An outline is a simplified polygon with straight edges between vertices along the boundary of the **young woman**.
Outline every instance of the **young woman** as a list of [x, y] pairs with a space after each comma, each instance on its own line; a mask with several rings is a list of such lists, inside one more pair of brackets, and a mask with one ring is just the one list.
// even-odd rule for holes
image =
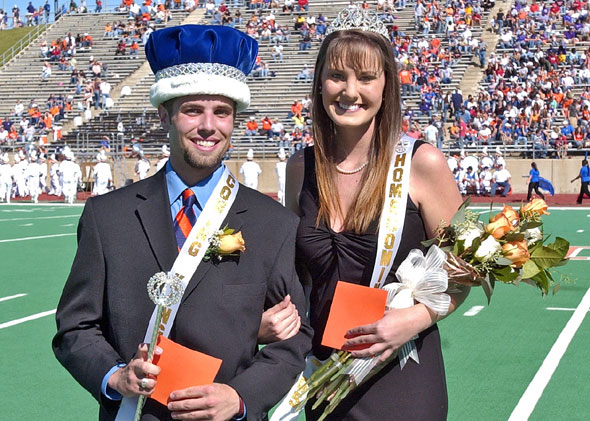
[[[384, 206], [391, 202], [384, 194], [388, 171], [401, 135], [400, 84], [391, 46], [385, 35], [367, 30], [351, 29], [349, 25], [328, 34], [318, 54], [313, 85], [313, 133], [315, 146], [298, 152], [289, 160], [287, 170], [287, 204], [301, 216], [297, 242], [300, 274], [307, 274], [311, 285], [310, 316], [315, 332], [313, 353], [320, 359], [326, 358], [333, 350], [320, 345], [337, 281], [369, 285], [376, 257], [380, 215]], [[363, 419], [382, 419], [394, 414], [397, 419], [446, 420], [447, 395], [437, 322], [441, 317], [422, 304], [418, 303], [409, 308], [390, 310], [376, 323], [351, 329], [345, 346], [356, 357], [378, 356], [382, 362], [416, 335], [420, 362], [409, 361], [401, 371], [397, 357], [376, 376], [348, 396], [328, 418], [334, 420]], [[461, 198], [443, 155], [437, 148], [417, 140], [408, 157], [412, 156], [405, 211], [405, 221], [399, 248], [385, 283], [396, 282], [395, 271], [411, 249], [423, 249], [420, 241], [433, 237], [441, 220], [449, 221], [461, 203]], [[465, 299], [468, 290], [452, 295], [451, 312]], [[322, 412], [322, 406], [313, 412], [308, 404], [306, 420], [317, 419]], [[357, 344], [373, 344], [361, 351], [351, 350]]]
[[540, 192], [539, 187], [539, 181], [540, 173], [535, 162], [531, 162], [531, 169], [529, 173], [527, 201], [531, 200], [533, 189], [537, 195], [544, 199], [544, 195]]

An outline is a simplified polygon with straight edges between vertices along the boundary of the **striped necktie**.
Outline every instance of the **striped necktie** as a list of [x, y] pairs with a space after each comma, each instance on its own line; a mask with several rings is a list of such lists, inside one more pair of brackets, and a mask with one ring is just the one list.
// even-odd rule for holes
[[174, 228], [178, 246], [179, 252], [196, 221], [196, 215], [193, 207], [197, 201], [196, 197], [191, 189], [185, 189], [182, 193], [183, 201], [183, 205], [176, 216], [174, 223]]

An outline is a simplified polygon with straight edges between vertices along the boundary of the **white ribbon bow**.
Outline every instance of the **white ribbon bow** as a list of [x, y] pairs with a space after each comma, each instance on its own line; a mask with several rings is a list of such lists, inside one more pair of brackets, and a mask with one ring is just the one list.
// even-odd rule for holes
[[[445, 254], [438, 246], [432, 245], [425, 256], [419, 249], [412, 249], [405, 260], [401, 263], [396, 272], [399, 283], [389, 283], [382, 288], [388, 292], [386, 304], [386, 310], [408, 308], [414, 305], [414, 300], [423, 303], [433, 311], [441, 315], [447, 315], [451, 299], [445, 292], [448, 286], [448, 273], [442, 268], [447, 259]], [[378, 363], [378, 357], [356, 358], [344, 371], [351, 376], [358, 385]], [[402, 346], [399, 359], [402, 370], [410, 357], [419, 364], [418, 353], [413, 339], [417, 339], [417, 336]]]

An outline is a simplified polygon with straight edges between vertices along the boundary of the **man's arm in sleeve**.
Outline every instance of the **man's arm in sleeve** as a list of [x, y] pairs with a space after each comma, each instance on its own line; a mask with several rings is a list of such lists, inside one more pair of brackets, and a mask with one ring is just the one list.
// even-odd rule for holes
[[243, 400], [247, 409], [248, 419], [258, 419], [284, 396], [293, 384], [298, 374], [303, 370], [306, 356], [311, 349], [311, 340], [313, 333], [306, 316], [306, 307], [303, 289], [295, 270], [295, 245], [298, 220], [294, 217], [287, 223], [288, 231], [278, 251], [271, 274], [268, 280], [268, 289], [265, 306], [269, 308], [282, 300], [287, 294], [291, 295], [291, 300], [297, 307], [301, 320], [301, 326], [298, 334], [286, 340], [274, 342], [263, 347], [256, 355], [251, 366], [227, 383], [236, 390]]
[[78, 249], [56, 312], [57, 332], [52, 342], [53, 351], [60, 362], [82, 386], [86, 389], [100, 402], [109, 401], [102, 395], [101, 386], [104, 377], [114, 366], [124, 363], [120, 356], [106, 340], [102, 330], [105, 323], [103, 316], [103, 307], [105, 275], [105, 268], [102, 248], [91, 200], [87, 202], [78, 226]]

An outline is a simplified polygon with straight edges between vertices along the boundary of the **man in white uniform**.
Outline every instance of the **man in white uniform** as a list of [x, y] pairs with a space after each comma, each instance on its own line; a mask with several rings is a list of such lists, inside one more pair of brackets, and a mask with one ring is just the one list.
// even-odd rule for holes
[[140, 181], [146, 178], [148, 173], [151, 166], [150, 163], [142, 152], [140, 152], [138, 156], [138, 161], [136, 162], [135, 169], [135, 173], [138, 177]]
[[167, 145], [163, 145], [162, 148], [162, 158], [157, 162], [156, 167], [156, 172], [157, 172], [163, 167], [164, 167], [168, 160], [170, 155], [170, 153]]
[[502, 163], [498, 164], [498, 169], [494, 172], [493, 177], [493, 182], [491, 188], [491, 196], [495, 195], [497, 188], [501, 187], [505, 188], [504, 189], [501, 196], [503, 197], [507, 196], [508, 192], [509, 192], [511, 187], [509, 183], [510, 183], [511, 175], [507, 169], [505, 169]]
[[62, 193], [60, 181], [59, 164], [56, 158], [55, 154], [51, 154], [49, 160], [50, 166], [49, 170], [50, 176], [50, 183], [49, 190], [48, 194], [57, 196], [61, 196]]
[[482, 194], [487, 195], [489, 195], [491, 191], [491, 186], [493, 178], [492, 173], [489, 168], [491, 168], [487, 166], [483, 166], [483, 167], [479, 175], [479, 177], [481, 185], [481, 190]]
[[108, 159], [106, 154], [103, 149], [97, 155], [97, 163], [94, 167], [93, 172], [94, 184], [92, 194], [95, 195], [100, 195], [105, 194], [109, 192], [109, 188], [112, 183], [112, 174], [110, 165], [107, 161]]
[[262, 171], [258, 163], [253, 161], [254, 155], [253, 149], [249, 149], [247, 155], [247, 161], [242, 165], [240, 169], [240, 173], [244, 179], [244, 185], [250, 188], [257, 190], [258, 182], [258, 178]]
[[74, 161], [74, 156], [72, 151], [68, 148], [64, 153], [65, 160], [61, 162], [59, 169], [61, 184], [65, 202], [69, 204], [73, 204], [76, 197], [78, 184], [81, 178], [81, 171], [79, 166]]
[[5, 154], [0, 155], [0, 201], [3, 201], [10, 204], [13, 179], [12, 176], [13, 169], [9, 162], [9, 158], [8, 153], [3, 153]]
[[500, 167], [504, 167], [505, 169], [506, 164], [505, 160], [503, 157], [503, 155], [499, 147], [500, 146], [496, 147], [495, 154], [496, 155], [495, 160], [495, 167], [498, 169], [500, 169]]
[[494, 164], [494, 160], [489, 156], [487, 147], [484, 147], [484, 148], [481, 154], [480, 162], [481, 168], [486, 167], [489, 169], [493, 168]]
[[20, 153], [15, 153], [14, 158], [13, 172], [14, 186], [14, 190], [11, 197], [24, 197], [28, 195], [26, 187], [26, 181], [25, 174], [27, 166], [26, 160], [23, 160]]
[[40, 153], [39, 158], [39, 166], [40, 176], [39, 185], [40, 191], [41, 193], [46, 192], [48, 191], [47, 184], [48, 166], [46, 156], [44, 153]]
[[27, 189], [31, 198], [34, 203], [38, 203], [38, 198], [41, 192], [40, 187], [40, 178], [41, 168], [38, 162], [38, 156], [36, 151], [32, 150], [29, 155], [29, 163], [26, 168], [25, 177], [27, 185]]
[[280, 148], [278, 155], [280, 161], [276, 163], [276, 171], [278, 179], [278, 193], [277, 191], [278, 201], [283, 205], [285, 205], [285, 192], [286, 170], [286, 154], [284, 148]]

